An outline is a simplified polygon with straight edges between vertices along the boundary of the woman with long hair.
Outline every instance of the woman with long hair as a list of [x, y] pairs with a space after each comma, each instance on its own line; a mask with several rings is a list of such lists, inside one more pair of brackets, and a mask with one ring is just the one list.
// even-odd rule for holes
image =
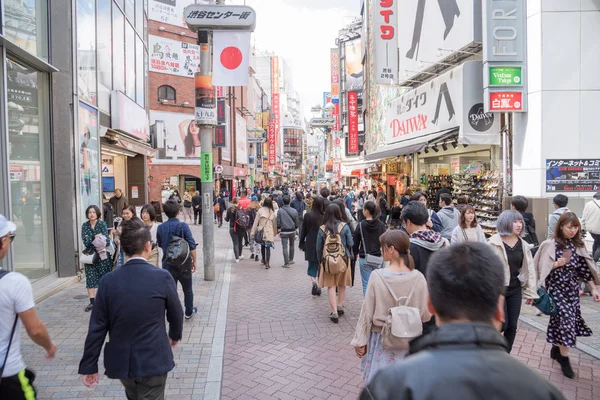
[[503, 260], [505, 268], [505, 293], [504, 297], [505, 321], [503, 332], [508, 344], [510, 352], [514, 344], [523, 296], [530, 305], [537, 297], [536, 272], [529, 245], [520, 237], [524, 227], [523, 217], [516, 211], [508, 210], [501, 213], [496, 224], [498, 233], [492, 236], [489, 241], [499, 257]]
[[179, 131], [181, 139], [184, 145], [184, 151], [185, 157], [199, 157], [198, 150], [201, 146], [200, 137], [200, 130], [195, 121], [186, 119], [182, 121], [179, 125]]
[[554, 300], [558, 309], [558, 314], [551, 315], [547, 329], [547, 342], [552, 343], [551, 358], [558, 361], [565, 376], [572, 379], [576, 376], [569, 361], [569, 347], [575, 347], [577, 336], [591, 336], [592, 332], [582, 317], [580, 306], [580, 282], [586, 282], [596, 302], [600, 302], [600, 295], [596, 285], [600, 285], [594, 262], [587, 250], [581, 234], [581, 227], [579, 219], [573, 212], [565, 212], [560, 217], [556, 225], [553, 237], [541, 243], [534, 260], [539, 276], [538, 284], [545, 287]]
[[150, 203], [154, 208], [156, 216], [156, 222], [161, 223], [163, 222], [162, 211], [162, 206], [160, 202], [158, 201], [151, 201], [151, 203]]
[[[320, 287], [327, 287], [328, 291], [328, 297], [332, 312], [330, 314], [330, 320], [335, 323], [339, 323], [339, 316], [345, 313], [344, 303], [346, 287], [352, 285], [350, 262], [351, 250], [353, 243], [352, 235], [349, 226], [342, 222], [342, 215], [340, 208], [337, 204], [330, 204], [325, 210], [323, 222], [318, 232], [317, 241], [317, 255], [320, 263], [319, 284]], [[327, 236], [339, 237], [343, 246], [347, 264], [347, 267], [343, 273], [335, 274], [331, 274], [326, 271], [322, 262], [323, 258], [323, 250]], [[339, 295], [336, 299], [336, 286]]]
[[147, 204], [141, 208], [141, 218], [148, 228], [150, 230], [152, 242], [152, 251], [147, 261], [151, 264], [158, 267], [159, 265], [159, 247], [157, 243], [157, 230], [159, 225], [156, 221], [156, 213], [155, 208], [151, 204]]
[[[88, 255], [92, 254], [96, 254], [100, 255], [96, 241], [99, 237], [103, 237], [106, 245], [110, 244], [110, 238], [106, 223], [100, 219], [101, 215], [99, 207], [92, 205], [86, 209], [87, 221], [83, 223], [82, 228], [83, 253]], [[95, 295], [95, 289], [97, 289], [100, 279], [106, 274], [112, 271], [113, 263], [112, 259], [108, 253], [104, 252], [104, 258], [98, 256], [98, 261], [94, 264], [84, 264], [86, 280], [86, 284], [89, 300], [89, 305], [85, 308], [85, 312], [91, 311], [94, 305]]]
[[381, 257], [381, 247], [379, 241], [380, 236], [386, 231], [385, 225], [378, 217], [378, 210], [376, 205], [373, 201], [368, 201], [364, 203], [363, 212], [364, 220], [360, 222], [358, 227], [353, 234], [353, 242], [354, 240], [353, 252], [359, 256], [359, 265], [362, 283], [363, 295], [366, 295], [367, 287], [373, 269], [369, 266], [365, 264], [365, 259], [367, 255], [371, 255]]
[[225, 221], [229, 223], [229, 231], [232, 241], [234, 250], [235, 262], [237, 263], [244, 258], [242, 253], [243, 245], [243, 240], [246, 233], [246, 230], [239, 226], [236, 221], [239, 217], [239, 213], [243, 213], [243, 209], [238, 206], [239, 198], [235, 197], [232, 201], [232, 206], [228, 209], [225, 217]]
[[271, 250], [274, 246], [274, 239], [277, 232], [277, 228], [276, 213], [273, 206], [273, 201], [271, 197], [268, 196], [264, 198], [262, 207], [258, 211], [253, 225], [251, 231], [251, 236], [255, 239], [256, 233], [262, 231], [263, 241], [261, 244], [261, 262], [268, 270], [270, 267], [270, 262]]
[[409, 254], [410, 240], [408, 234], [400, 229], [386, 232], [379, 237], [379, 241], [384, 260], [389, 262], [388, 266], [373, 273], [369, 282], [359, 318], [351, 344], [355, 349], [356, 354], [362, 359], [361, 369], [365, 383], [369, 382], [376, 372], [400, 361], [405, 355], [408, 349], [391, 350], [383, 348], [381, 331], [388, 318], [390, 308], [398, 306], [395, 298], [407, 298], [405, 304], [419, 309], [422, 323], [428, 322], [432, 316], [427, 306], [428, 291], [426, 280], [422, 273], [414, 269], [414, 262]]
[[312, 288], [311, 292], [313, 296], [321, 296], [321, 290], [318, 285], [317, 279], [318, 273], [318, 258], [316, 245], [319, 229], [323, 220], [324, 212], [324, 201], [322, 197], [315, 197], [312, 203], [312, 208], [306, 215], [303, 221], [302, 228], [300, 233], [299, 246], [300, 250], [305, 253], [305, 259], [308, 263], [307, 275], [310, 277], [312, 284]]
[[487, 240], [481, 227], [478, 223], [474, 208], [470, 205], [465, 205], [462, 209], [460, 214], [459, 223], [453, 231], [451, 239], [451, 244], [456, 244], [466, 242], [479, 242], [486, 243]]
[[[252, 195], [250, 204], [247, 208], [246, 213], [249, 218], [249, 226], [252, 227], [256, 218], [258, 211], [261, 207], [258, 201], [257, 195]], [[250, 234], [249, 241], [249, 245], [251, 253], [250, 259], [252, 260], [259, 261], [260, 245], [255, 242], [254, 237]]]
[[[355, 232], [358, 224], [347, 207], [344, 201], [340, 198], [334, 200], [332, 204], [337, 204], [340, 210], [342, 217], [341, 221], [348, 225], [353, 236]], [[353, 252], [350, 259], [350, 263], [352, 280], [352, 288], [354, 285], [356, 264], [356, 257], [354, 252]]]
[[122, 229], [122, 222], [127, 221], [135, 217], [136, 217], [136, 210], [134, 206], [128, 204], [122, 211], [122, 218], [116, 218], [118, 224], [114, 232], [114, 237], [113, 239], [115, 244], [118, 248], [118, 250], [115, 254], [116, 258], [115, 265], [116, 263], [116, 268], [120, 268], [124, 263], [124, 253], [120, 245], [120, 237]]
[[435, 212], [429, 208], [427, 195], [423, 192], [417, 192], [412, 195], [410, 201], [417, 201], [423, 204], [427, 209], [429, 216], [429, 220], [426, 225], [430, 229], [434, 230], [436, 232], [441, 232], [443, 227], [441, 221]]

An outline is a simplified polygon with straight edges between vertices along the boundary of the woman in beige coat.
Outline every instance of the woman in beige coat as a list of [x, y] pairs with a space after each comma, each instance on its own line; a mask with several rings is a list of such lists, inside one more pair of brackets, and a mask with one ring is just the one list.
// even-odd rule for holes
[[568, 355], [570, 347], [576, 347], [576, 336], [591, 336], [592, 332], [583, 319], [580, 308], [580, 282], [587, 282], [595, 301], [600, 301], [600, 295], [596, 287], [600, 282], [595, 267], [594, 261], [587, 251], [581, 235], [581, 227], [578, 216], [571, 212], [565, 212], [560, 217], [556, 225], [553, 237], [545, 241], [541, 244], [534, 260], [539, 276], [539, 285], [545, 287], [554, 300], [558, 310], [557, 315], [551, 315], [547, 329], [547, 342], [552, 343], [551, 357], [560, 363], [563, 374], [570, 379], [574, 378], [575, 374], [571, 367]]
[[429, 321], [432, 316], [427, 307], [428, 290], [426, 280], [422, 273], [414, 269], [414, 261], [409, 254], [410, 240], [408, 234], [401, 230], [392, 230], [383, 234], [379, 239], [384, 260], [390, 262], [386, 268], [373, 271], [369, 280], [359, 319], [351, 345], [355, 347], [356, 354], [363, 359], [361, 368], [364, 380], [367, 384], [377, 371], [401, 360], [405, 356], [407, 349], [395, 350], [384, 349], [381, 338], [381, 331], [388, 318], [388, 309], [397, 306], [394, 296], [399, 299], [403, 297], [411, 297], [406, 305], [420, 309], [422, 323]]
[[277, 232], [277, 228], [276, 213], [273, 207], [273, 203], [272, 198], [268, 197], [263, 200], [263, 205], [257, 212], [251, 232], [251, 235], [254, 239], [257, 232], [262, 231], [263, 233], [263, 241], [261, 244], [261, 255], [262, 259], [261, 262], [268, 270], [270, 267], [270, 256], [271, 250], [274, 246], [274, 239]]
[[501, 213], [496, 224], [498, 233], [489, 238], [489, 242], [504, 263], [505, 275], [505, 324], [503, 332], [508, 343], [510, 352], [515, 339], [522, 301], [524, 297], [528, 304], [532, 304], [533, 300], [538, 298], [536, 280], [536, 272], [529, 244], [520, 237], [524, 227], [524, 221], [522, 216], [518, 211], [508, 210]]

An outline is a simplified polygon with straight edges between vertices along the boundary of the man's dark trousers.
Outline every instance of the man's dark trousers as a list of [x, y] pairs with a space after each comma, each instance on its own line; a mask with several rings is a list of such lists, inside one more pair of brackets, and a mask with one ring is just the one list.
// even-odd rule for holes
[[166, 385], [167, 375], [165, 375], [143, 378], [121, 379], [121, 382], [125, 388], [127, 400], [164, 400], [164, 394]]
[[174, 279], [177, 284], [177, 282], [181, 283], [182, 288], [184, 295], [185, 316], [191, 316], [193, 313], [193, 296], [192, 279], [192, 275], [191, 271], [183, 272], [179, 271], [177, 268], [170, 266], [163, 267], [170, 272]]

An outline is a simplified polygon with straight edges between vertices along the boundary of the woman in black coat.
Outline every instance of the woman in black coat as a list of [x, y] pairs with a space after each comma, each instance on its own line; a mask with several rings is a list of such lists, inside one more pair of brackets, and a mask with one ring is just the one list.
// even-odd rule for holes
[[316, 197], [313, 202], [311, 211], [306, 214], [303, 221], [300, 234], [299, 247], [305, 254], [305, 260], [308, 261], [308, 269], [307, 273], [312, 281], [312, 296], [320, 296], [321, 290], [318, 286], [317, 282], [318, 266], [318, 258], [316, 245], [318, 236], [319, 229], [323, 222], [324, 208], [324, 199], [321, 197]]

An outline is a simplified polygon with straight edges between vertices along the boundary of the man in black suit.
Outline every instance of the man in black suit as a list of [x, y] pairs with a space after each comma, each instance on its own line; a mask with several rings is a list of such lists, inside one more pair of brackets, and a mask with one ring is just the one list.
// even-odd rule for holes
[[[98, 359], [108, 332], [110, 340], [106, 345], [104, 355], [105, 373], [108, 378], [121, 380], [126, 392], [127, 399], [164, 399], [167, 375], [175, 366], [171, 348], [181, 339], [183, 326], [183, 310], [177, 293], [175, 281], [169, 272], [151, 265], [146, 261], [152, 250], [150, 232], [141, 220], [136, 218], [122, 223], [121, 245], [129, 260], [124, 266], [104, 276], [100, 281], [94, 307], [92, 311], [83, 357], [79, 366], [79, 374], [83, 375], [83, 383], [92, 389], [98, 382]], [[165, 324], [165, 312], [170, 327], [167, 335]]]

